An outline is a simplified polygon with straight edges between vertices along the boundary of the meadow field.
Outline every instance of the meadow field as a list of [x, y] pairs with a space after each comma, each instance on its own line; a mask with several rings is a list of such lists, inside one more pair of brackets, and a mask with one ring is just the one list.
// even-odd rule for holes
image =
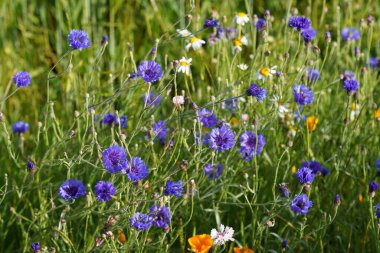
[[0, 253], [27, 252], [194, 252], [198, 253], [309, 252], [380, 252], [380, 194], [378, 185], [380, 174], [380, 3], [375, 0], [292, 0], [79, 0], [3, 0], [0, 6]]

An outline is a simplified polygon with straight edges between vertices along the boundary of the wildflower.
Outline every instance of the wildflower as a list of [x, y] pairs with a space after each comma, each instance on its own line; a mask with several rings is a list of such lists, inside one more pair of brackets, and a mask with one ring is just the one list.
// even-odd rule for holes
[[192, 59], [193, 58], [186, 59], [185, 57], [181, 57], [183, 58], [179, 60], [179, 66], [177, 70], [177, 72], [181, 72], [186, 74], [187, 75], [191, 74], [190, 73], [190, 67]]
[[201, 48], [203, 44], [207, 43], [203, 40], [196, 37], [192, 37], [189, 42], [186, 46], [185, 48], [187, 52], [192, 46], [193, 50], [197, 50]]
[[356, 80], [350, 79], [343, 81], [343, 88], [348, 92], [346, 93], [350, 94], [358, 92], [359, 84], [360, 83]]
[[104, 45], [108, 42], [108, 36], [106, 35], [105, 34], [102, 38], [101, 44]]
[[301, 108], [297, 108], [294, 112], [293, 116], [296, 121], [299, 122], [304, 121], [306, 120], [306, 116], [303, 114], [302, 113], [302, 108], [300, 107]]
[[35, 242], [30, 244], [32, 245], [30, 246], [33, 251], [35, 252], [39, 252], [40, 248], [40, 242]]
[[238, 64], [237, 66], [240, 70], [244, 70], [243, 71], [248, 69], [248, 65], [244, 64]]
[[380, 204], [378, 204], [374, 206], [375, 212], [375, 214], [376, 218], [380, 218]]
[[154, 61], [143, 61], [137, 68], [139, 76], [146, 82], [154, 82], [156, 81], [163, 76], [161, 68], [159, 64], [158, 64]]
[[249, 18], [247, 14], [243, 12], [239, 12], [235, 15], [234, 20], [238, 25], [244, 26], [247, 23], [249, 22]]
[[59, 195], [65, 200], [71, 200], [76, 199], [81, 196], [85, 195], [86, 191], [86, 189], [82, 182], [83, 181], [72, 179], [67, 179], [59, 188]]
[[230, 129], [226, 126], [224, 125], [220, 127], [212, 129], [210, 133], [209, 143], [209, 147], [217, 151], [223, 152], [232, 148], [234, 145], [235, 139], [234, 141], [235, 135], [235, 133]]
[[327, 168], [323, 167], [321, 170], [322, 177], [323, 176], [327, 176], [329, 174], [329, 170]]
[[354, 41], [359, 40], [360, 38], [360, 32], [357, 28], [351, 27], [344, 27], [341, 32], [341, 36], [343, 41], [349, 41], [347, 40]]
[[312, 170], [307, 167], [301, 167], [296, 173], [297, 178], [301, 185], [307, 184], [311, 184], [313, 181], [315, 177], [315, 175]]
[[261, 134], [257, 135], [250, 131], [246, 131], [241, 135], [240, 140], [240, 146], [239, 153], [244, 160], [249, 161], [253, 158], [253, 156], [257, 155], [261, 153], [266, 143], [265, 137]]
[[377, 191], [379, 186], [377, 182], [373, 181], [372, 180], [369, 184], [369, 193], [373, 193], [373, 192]]
[[118, 241], [122, 244], [124, 244], [126, 240], [126, 237], [124, 233], [119, 229], [118, 228], [117, 232], [119, 236], [118, 237]]
[[316, 130], [316, 127], [318, 123], [319, 119], [317, 117], [313, 116], [309, 116], [310, 117], [307, 117], [306, 121], [307, 123], [307, 127], [309, 131], [313, 131]]
[[304, 29], [301, 31], [301, 35], [303, 38], [305, 43], [307, 43], [311, 42], [311, 41], [316, 35], [316, 31], [312, 28], [307, 28], [309, 29]]
[[211, 163], [207, 163], [204, 167], [204, 172], [207, 177], [208, 174], [209, 179], [218, 179], [223, 172], [223, 166], [221, 164], [213, 165]]
[[171, 180], [168, 180], [166, 183], [164, 193], [166, 195], [173, 195], [179, 197], [183, 195], [183, 188], [182, 181], [175, 182]]
[[254, 253], [254, 252], [251, 248], [250, 250], [246, 244], [244, 247], [245, 248], [242, 248], [234, 247], [234, 253]]
[[212, 111], [205, 108], [203, 109], [202, 109], [197, 112], [199, 119], [203, 126], [207, 127], [211, 127], [215, 126], [218, 122], [218, 120], [214, 113]]
[[172, 101], [175, 106], [179, 107], [185, 103], [184, 96], [176, 96], [174, 97], [173, 97]]
[[121, 126], [121, 128], [125, 129], [126, 127], [127, 129], [127, 117], [128, 116], [124, 115], [120, 117], [119, 122]]
[[362, 194], [359, 194], [358, 197], [359, 202], [362, 203], [363, 202], [363, 198]]
[[279, 189], [284, 196], [284, 197], [289, 198], [289, 194], [290, 192], [288, 188], [287, 189], [287, 184], [285, 183], [281, 183], [278, 185]]
[[155, 106], [161, 102], [161, 96], [157, 95], [153, 92], [149, 92], [144, 95], [142, 99], [145, 106], [146, 105], [147, 107], [151, 106]]
[[135, 214], [129, 221], [130, 226], [133, 227], [138, 230], [148, 230], [152, 224], [153, 218], [151, 215], [146, 214], [138, 212], [135, 213]]
[[277, 66], [272, 66], [274, 67], [268, 68], [269, 67], [260, 68], [256, 75], [256, 78], [263, 81], [266, 79], [264, 78], [271, 77], [275, 74], [276, 74], [276, 70]]
[[319, 80], [321, 79], [320, 74], [318, 70], [319, 69], [314, 69], [308, 68], [307, 71], [307, 78], [310, 82], [314, 82]]
[[117, 191], [113, 183], [104, 181], [100, 181], [95, 185], [94, 190], [95, 196], [96, 196], [98, 201], [102, 201], [103, 202], [112, 200], [112, 196], [115, 196]]
[[31, 82], [31, 78], [28, 72], [24, 71], [21, 71], [17, 73], [13, 76], [13, 81], [16, 85], [17, 87], [22, 88], [29, 86]]
[[267, 95], [266, 92], [267, 92], [266, 89], [262, 88], [260, 88], [258, 84], [254, 83], [253, 84], [252, 83], [248, 89], [247, 89], [246, 93], [248, 96], [252, 96], [256, 98], [256, 100], [260, 103], [262, 103], [263, 99], [265, 99]]
[[311, 104], [314, 100], [314, 95], [312, 91], [306, 86], [302, 84], [298, 84], [293, 87], [293, 93], [295, 101], [298, 105], [303, 106], [309, 104]]
[[34, 172], [35, 168], [35, 166], [33, 162], [32, 161], [28, 161], [27, 164], [27, 168], [29, 172]]
[[331, 42], [331, 33], [330, 32], [326, 32], [325, 35], [325, 39], [327, 42]]
[[322, 165], [317, 161], [312, 160], [308, 161], [305, 161], [301, 163], [301, 167], [306, 167], [310, 169], [311, 169], [313, 174], [317, 174], [317, 173], [321, 172], [322, 168]]
[[188, 243], [190, 244], [191, 249], [188, 249], [191, 251], [197, 253], [208, 253], [212, 246], [213, 242], [210, 235], [206, 234], [201, 234], [203, 235], [197, 235], [193, 236], [188, 239]]
[[287, 240], [283, 239], [285, 240], [282, 240], [281, 245], [282, 249], [285, 249], [287, 246]]
[[169, 208], [168, 208], [164, 206], [153, 205], [150, 209], [149, 211], [151, 216], [152, 216], [152, 225], [156, 227], [165, 228], [169, 226], [170, 220], [171, 215], [170, 214]]
[[177, 29], [177, 32], [183, 37], [187, 37], [192, 36], [192, 33], [186, 29]]
[[13, 132], [19, 134], [25, 133], [25, 132], [29, 130], [29, 124], [25, 122], [21, 121], [17, 121], [19, 122], [14, 123], [12, 127]]
[[121, 147], [117, 145], [113, 145], [104, 150], [103, 153], [102, 161], [103, 165], [107, 170], [110, 173], [125, 172], [129, 164], [126, 158], [126, 154], [125, 150]]
[[218, 27], [219, 20], [216, 20], [212, 18], [208, 18], [210, 19], [207, 19], [204, 23], [203, 27], [206, 28], [214, 28]]
[[246, 37], [244, 36], [240, 36], [242, 37], [237, 37], [233, 42], [234, 48], [234, 52], [238, 52], [242, 51], [242, 45], [248, 45], [248, 41]]
[[168, 129], [166, 126], [164, 121], [161, 120], [153, 124], [153, 128], [154, 140], [158, 140], [157, 139], [163, 144], [165, 144], [167, 136]]
[[311, 25], [311, 21], [307, 18], [303, 16], [294, 16], [290, 18], [289, 21], [288, 25], [296, 30], [300, 31], [304, 29], [308, 29]]
[[380, 169], [380, 158], [376, 160], [375, 164], [377, 169]]
[[258, 18], [258, 19], [256, 23], [253, 23], [258, 31], [259, 31], [265, 27], [266, 27], [266, 20], [262, 18]]
[[208, 40], [207, 41], [209, 45], [215, 45], [219, 40], [219, 39], [216, 34], [211, 34], [208, 36]]
[[237, 34], [237, 29], [234, 27], [227, 27], [225, 30], [226, 35], [227, 39], [235, 39]]
[[337, 193], [334, 199], [334, 202], [335, 206], [339, 206], [341, 203], [340, 195], [338, 194]]
[[145, 163], [141, 158], [137, 157], [132, 157], [131, 161], [126, 171], [126, 173], [128, 177], [131, 181], [136, 182], [145, 178], [148, 174], [148, 169]]
[[226, 226], [226, 227], [222, 224], [220, 224], [218, 228], [218, 230], [214, 229], [211, 230], [211, 238], [213, 239], [216, 246], [224, 245], [226, 242], [230, 241], [234, 241], [234, 240], [233, 236], [234, 232], [233, 228]]
[[91, 43], [90, 42], [89, 38], [86, 32], [82, 30], [77, 30], [73, 29], [75, 30], [71, 30], [68, 36], [68, 41], [70, 46], [72, 50], [80, 50], [84, 49], [89, 48]]
[[103, 118], [100, 122], [100, 124], [104, 124], [103, 123], [108, 126], [111, 126], [113, 124], [117, 125], [117, 118], [115, 114], [111, 113], [106, 113], [103, 117]]
[[369, 60], [368, 64], [370, 65], [372, 69], [376, 69], [376, 68], [380, 67], [380, 58], [374, 57], [370, 57]]
[[309, 201], [308, 197], [306, 194], [302, 194], [298, 196], [291, 202], [291, 203], [290, 207], [293, 212], [297, 214], [295, 215], [301, 215], [301, 214], [305, 215], [308, 213], [308, 209], [313, 205], [312, 201]]

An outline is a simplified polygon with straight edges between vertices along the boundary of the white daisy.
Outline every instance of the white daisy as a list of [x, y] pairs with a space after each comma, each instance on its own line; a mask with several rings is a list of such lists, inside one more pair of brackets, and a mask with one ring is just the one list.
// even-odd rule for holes
[[184, 96], [176, 96], [174, 97], [173, 97], [172, 101], [175, 106], [179, 107], [184, 104], [185, 100], [184, 101]]
[[227, 226], [226, 228], [223, 224], [220, 224], [218, 228], [219, 230], [218, 232], [216, 229], [212, 229], [211, 232], [211, 237], [214, 241], [214, 244], [218, 246], [221, 245], [225, 244], [228, 241], [234, 241], [234, 240], [233, 236], [234, 232], [233, 228]]
[[270, 68], [266, 67], [259, 69], [259, 71], [257, 73], [256, 78], [261, 80], [263, 81], [268, 77], [272, 77], [276, 72], [276, 70], [277, 66], [274, 66]]
[[187, 37], [192, 36], [192, 34], [189, 30], [185, 29], [177, 29], [177, 32], [183, 37]]
[[233, 41], [234, 47], [234, 49], [233, 47], [235, 53], [242, 51], [242, 45], [248, 45], [248, 41], [246, 37], [244, 36], [240, 37], [238, 37]]
[[186, 46], [185, 48], [187, 52], [192, 46], [193, 50], [197, 50], [203, 46], [201, 45], [207, 43], [203, 40], [196, 37], [192, 37], [189, 42]]
[[179, 65], [177, 71], [177, 72], [181, 72], [186, 74], [187, 75], [191, 74], [190, 73], [190, 67], [192, 59], [193, 58], [186, 59], [185, 57], [181, 57], [183, 58], [179, 60]]
[[247, 14], [243, 12], [240, 12], [235, 15], [234, 20], [237, 24], [244, 26], [245, 24], [249, 22], [249, 18]]
[[248, 69], [248, 65], [244, 64], [238, 64], [237, 66], [239, 69], [244, 71], [244, 70]]

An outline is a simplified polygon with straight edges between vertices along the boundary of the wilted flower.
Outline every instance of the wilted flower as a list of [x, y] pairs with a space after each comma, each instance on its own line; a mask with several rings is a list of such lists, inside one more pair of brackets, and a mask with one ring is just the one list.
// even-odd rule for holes
[[159, 64], [154, 61], [143, 61], [137, 68], [139, 76], [146, 82], [154, 82], [156, 81], [163, 76], [162, 70]]
[[212, 246], [213, 242], [210, 235], [206, 234], [201, 234], [203, 235], [196, 235], [189, 238], [188, 241], [190, 245], [191, 249], [188, 249], [191, 251], [197, 253], [208, 253]]
[[95, 185], [94, 191], [95, 195], [96, 196], [98, 201], [102, 201], [103, 202], [112, 200], [112, 196], [115, 196], [117, 191], [117, 190], [112, 182], [100, 181]]
[[247, 23], [249, 22], [249, 18], [247, 14], [243, 12], [239, 12], [235, 15], [234, 20], [237, 24], [244, 26]]
[[68, 179], [59, 187], [59, 191], [58, 192], [62, 199], [63, 198], [65, 200], [73, 200], [78, 198], [81, 196], [85, 195], [86, 191], [86, 189], [82, 182], [83, 181], [72, 179]]
[[203, 40], [196, 37], [192, 37], [189, 42], [186, 46], [185, 48], [187, 52], [192, 46], [193, 50], [197, 50], [201, 48], [203, 44], [207, 43]]
[[70, 46], [72, 50], [80, 50], [84, 49], [89, 48], [91, 43], [90, 42], [89, 38], [86, 32], [82, 30], [77, 30], [73, 29], [75, 30], [71, 30], [68, 36], [68, 41]]
[[288, 188], [287, 189], [287, 184], [285, 183], [281, 183], [278, 185], [279, 189], [284, 196], [284, 197], [289, 198], [289, 194], [290, 192]]
[[28, 72], [24, 71], [21, 71], [17, 73], [13, 76], [13, 81], [16, 85], [17, 87], [22, 88], [29, 86], [31, 82], [31, 78]]
[[298, 196], [291, 202], [291, 203], [290, 207], [293, 212], [297, 214], [295, 215], [301, 215], [301, 214], [305, 215], [308, 213], [308, 209], [313, 205], [312, 201], [309, 201], [308, 197], [306, 194], [302, 194]]
[[214, 229], [211, 230], [211, 238], [213, 239], [216, 246], [224, 245], [226, 242], [230, 241], [234, 241], [234, 240], [233, 236], [234, 232], [233, 228], [226, 226], [226, 227], [222, 224], [220, 224], [218, 228], [218, 230]]

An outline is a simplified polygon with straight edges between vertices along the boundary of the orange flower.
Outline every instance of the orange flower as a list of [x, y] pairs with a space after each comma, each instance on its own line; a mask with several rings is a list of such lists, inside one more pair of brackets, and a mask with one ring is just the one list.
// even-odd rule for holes
[[203, 235], [196, 235], [192, 237], [189, 238], [188, 241], [191, 247], [190, 251], [198, 253], [208, 253], [212, 246], [213, 242], [210, 235], [206, 234], [201, 234]]
[[363, 198], [362, 194], [359, 194], [358, 199], [361, 204], [363, 202]]
[[376, 110], [375, 111], [375, 118], [378, 120], [380, 120], [380, 108]]
[[318, 123], [319, 119], [314, 116], [309, 116], [311, 117], [307, 117], [306, 123], [307, 121], [307, 127], [310, 131], [314, 131], [315, 130]]
[[244, 247], [245, 248], [239, 248], [235, 247], [234, 249], [234, 253], [254, 253], [254, 252], [251, 248], [250, 250], [246, 244]]
[[126, 237], [124, 233], [119, 229], [117, 231], [119, 235], [118, 237], [118, 241], [122, 244], [124, 244], [126, 240]]

